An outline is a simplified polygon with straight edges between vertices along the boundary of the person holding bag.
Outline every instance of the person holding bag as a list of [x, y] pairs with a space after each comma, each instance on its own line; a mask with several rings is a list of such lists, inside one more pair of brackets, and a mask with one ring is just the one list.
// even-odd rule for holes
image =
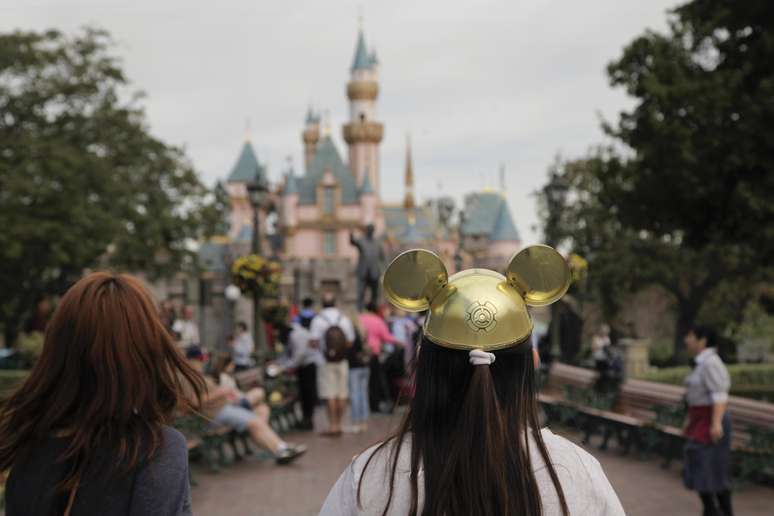
[[352, 345], [348, 352], [350, 409], [351, 429], [352, 433], [359, 433], [367, 431], [367, 421], [370, 415], [369, 404], [369, 392], [370, 364], [371, 351], [369, 346], [365, 345], [365, 335], [357, 317], [352, 317], [355, 331], [355, 337]]
[[329, 429], [320, 435], [326, 437], [339, 437], [343, 434], [341, 424], [349, 394], [348, 389], [348, 372], [347, 351], [355, 337], [352, 321], [343, 314], [336, 306], [335, 296], [331, 293], [324, 293], [322, 301], [322, 310], [313, 318], [310, 329], [311, 337], [310, 346], [321, 351], [326, 361], [318, 369], [318, 394], [326, 403], [329, 425]]

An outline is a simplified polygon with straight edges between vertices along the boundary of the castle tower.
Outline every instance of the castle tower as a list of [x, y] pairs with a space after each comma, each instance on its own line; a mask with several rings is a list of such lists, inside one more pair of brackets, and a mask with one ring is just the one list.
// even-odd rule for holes
[[304, 146], [304, 159], [305, 171], [308, 171], [311, 163], [314, 158], [320, 138], [320, 116], [314, 112], [310, 106], [307, 112], [304, 129], [302, 133], [302, 139]]
[[349, 169], [356, 176], [358, 185], [362, 185], [366, 174], [377, 197], [380, 198], [379, 155], [379, 144], [383, 137], [383, 125], [376, 121], [376, 100], [378, 96], [378, 63], [375, 52], [367, 52], [362, 28], [358, 35], [356, 49], [351, 69], [350, 80], [347, 85], [347, 93], [350, 103], [350, 121], [343, 126], [343, 137], [349, 147]]
[[372, 186], [368, 175], [365, 175], [363, 181], [360, 191], [360, 200], [362, 208], [362, 218], [364, 225], [373, 224], [378, 225], [377, 215], [378, 205], [378, 200]]

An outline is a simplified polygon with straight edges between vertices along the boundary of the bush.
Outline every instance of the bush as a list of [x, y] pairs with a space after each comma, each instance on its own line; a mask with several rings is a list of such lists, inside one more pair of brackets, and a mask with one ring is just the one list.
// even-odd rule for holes
[[652, 340], [649, 346], [649, 359], [651, 364], [657, 367], [667, 367], [671, 364], [674, 347], [673, 340], [668, 337], [657, 338]]
[[[774, 363], [766, 364], [733, 364], [728, 366], [732, 384], [731, 389], [731, 394], [766, 401], [774, 399]], [[639, 378], [644, 380], [677, 385], [682, 385], [685, 378], [690, 371], [690, 367], [683, 366], [660, 369], [643, 374]]]
[[41, 355], [44, 343], [44, 334], [40, 332], [32, 332], [30, 333], [24, 333], [19, 336], [16, 347], [27, 363], [31, 365], [34, 364]]
[[234, 262], [231, 270], [234, 283], [238, 286], [243, 293], [253, 293], [263, 298], [275, 298], [278, 296], [282, 270], [279, 262], [267, 259], [261, 256], [254, 254], [237, 258]]
[[27, 370], [0, 370], [0, 397], [6, 397], [11, 393], [25, 380], [29, 373]]

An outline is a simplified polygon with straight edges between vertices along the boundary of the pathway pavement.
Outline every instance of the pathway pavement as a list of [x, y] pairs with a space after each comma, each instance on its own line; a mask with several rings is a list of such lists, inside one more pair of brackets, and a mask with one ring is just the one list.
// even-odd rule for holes
[[[195, 516], [307, 516], [316, 515], [329, 490], [354, 455], [383, 438], [398, 421], [396, 416], [374, 416], [368, 433], [347, 435], [335, 440], [323, 438], [311, 433], [300, 433], [288, 435], [288, 440], [307, 444], [310, 451], [295, 464], [283, 467], [275, 466], [273, 462], [251, 458], [225, 469], [218, 475], [209, 474], [201, 465], [193, 465], [199, 485], [192, 490], [194, 512]], [[673, 464], [671, 470], [662, 470], [656, 460], [644, 461], [618, 455], [613, 447], [605, 453], [590, 447], [589, 451], [601, 462], [612, 484], [616, 490], [629, 516], [686, 516], [702, 514], [697, 496], [682, 487], [678, 464]], [[759, 486], [748, 486], [735, 491], [735, 511], [738, 516], [771, 516], [774, 499], [774, 490]], [[577, 436], [567, 435], [577, 442]]]

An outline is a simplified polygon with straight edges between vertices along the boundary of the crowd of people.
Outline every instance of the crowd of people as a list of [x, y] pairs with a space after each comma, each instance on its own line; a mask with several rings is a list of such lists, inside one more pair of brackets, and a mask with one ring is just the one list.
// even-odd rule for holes
[[[332, 438], [366, 429], [371, 410], [391, 410], [404, 392], [409, 407], [397, 432], [353, 459], [329, 494], [320, 513], [325, 516], [369, 513], [396, 514], [578, 514], [620, 515], [624, 512], [598, 461], [580, 448], [542, 427], [536, 408], [537, 351], [532, 340], [533, 326], [528, 312], [530, 276], [507, 279], [491, 271], [477, 270], [459, 277], [443, 296], [425, 286], [427, 307], [435, 299], [445, 307], [414, 319], [405, 313], [399, 296], [394, 312], [386, 314], [372, 303], [358, 314], [340, 308], [334, 295], [323, 294], [318, 311], [314, 299], [304, 299], [287, 332], [287, 348], [269, 366], [297, 376], [303, 416], [298, 430], [315, 430], [315, 409], [322, 399], [328, 419], [320, 435]], [[246, 324], [238, 323], [228, 351], [210, 354], [202, 348], [192, 310], [184, 306], [178, 319], [167, 302], [157, 312], [146, 289], [132, 276], [93, 272], [79, 281], [63, 296], [46, 330], [42, 354], [22, 386], [5, 401], [0, 412], [0, 470], [10, 471], [6, 487], [7, 514], [126, 514], [191, 515], [186, 439], [170, 425], [180, 413], [202, 413], [211, 423], [246, 433], [254, 444], [269, 451], [279, 465], [290, 464], [306, 452], [306, 446], [286, 442], [272, 429], [265, 391], [259, 387], [241, 391], [234, 374], [256, 366], [255, 347]], [[686, 348], [695, 359], [686, 383], [685, 486], [698, 492], [707, 515], [731, 515], [730, 458], [731, 425], [728, 410], [729, 374], [715, 350], [715, 333], [706, 327], [694, 326], [685, 337]], [[599, 369], [609, 366], [616, 350], [605, 327], [595, 337], [593, 353]], [[408, 300], [416, 286], [402, 282], [392, 288]], [[553, 301], [563, 294], [561, 288], [546, 289]], [[471, 306], [467, 292], [484, 297]], [[513, 486], [521, 486], [517, 496], [512, 495]], [[419, 269], [418, 278], [432, 277]], [[348, 408], [351, 425], [344, 424]]]
[[[329, 437], [339, 437], [345, 432], [359, 433], [366, 430], [369, 415], [372, 411], [391, 412], [406, 382], [412, 364], [419, 326], [417, 321], [400, 311], [387, 316], [373, 302], [367, 305], [365, 311], [359, 314], [342, 310], [333, 294], [327, 293], [321, 297], [319, 311], [315, 311], [315, 301], [311, 298], [303, 299], [298, 314], [294, 316], [285, 354], [277, 361], [286, 371], [297, 376], [303, 417], [297, 428], [301, 430], [314, 430], [314, 411], [319, 399], [325, 403], [328, 426], [320, 434]], [[348, 407], [350, 426], [343, 426], [343, 420]]]
[[[310, 297], [304, 298], [299, 306], [293, 310], [287, 331], [279, 332], [283, 337], [283, 350], [269, 365], [279, 366], [284, 374], [295, 376], [302, 416], [295, 429], [301, 431], [315, 431], [315, 413], [317, 406], [324, 403], [327, 422], [324, 428], [317, 428], [322, 436], [339, 437], [344, 433], [359, 433], [367, 430], [369, 415], [373, 412], [391, 413], [405, 388], [416, 351], [415, 343], [423, 320], [398, 309], [389, 310], [368, 302], [361, 313], [340, 308], [334, 295], [326, 292], [318, 301]], [[191, 307], [185, 305], [178, 311], [168, 299], [160, 304], [160, 319], [196, 369], [202, 371], [216, 394], [205, 400], [208, 414], [219, 424], [249, 433], [255, 442], [273, 452], [283, 447], [271, 436], [263, 389], [253, 389], [246, 393], [239, 393], [232, 375], [257, 366], [254, 341], [246, 323], [236, 322], [235, 333], [226, 337], [226, 352], [210, 355], [201, 344], [199, 332]], [[300, 446], [291, 446], [287, 449], [303, 452]], [[348, 412], [349, 425], [344, 424]]]

